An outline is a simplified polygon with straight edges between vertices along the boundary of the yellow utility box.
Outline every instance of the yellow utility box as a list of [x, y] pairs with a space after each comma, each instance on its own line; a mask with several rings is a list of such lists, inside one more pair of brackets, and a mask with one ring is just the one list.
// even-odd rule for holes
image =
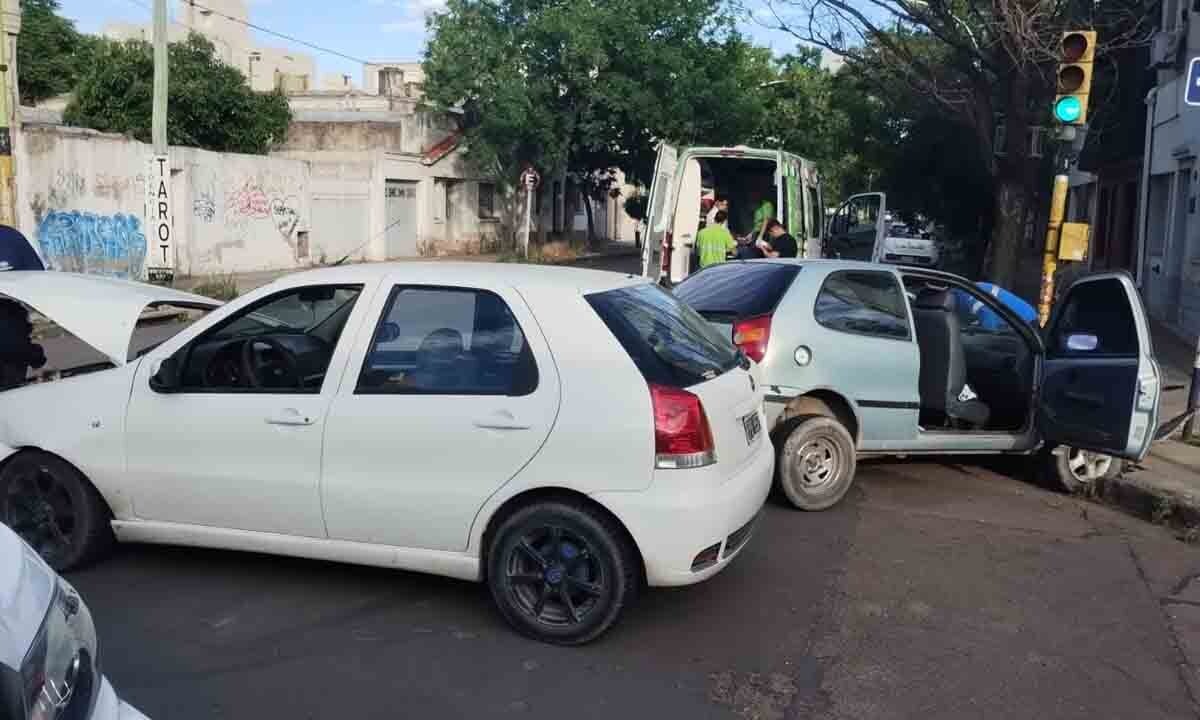
[[1087, 255], [1089, 240], [1089, 225], [1085, 223], [1064, 223], [1061, 227], [1058, 256], [1060, 260], [1073, 261], [1083, 261]]

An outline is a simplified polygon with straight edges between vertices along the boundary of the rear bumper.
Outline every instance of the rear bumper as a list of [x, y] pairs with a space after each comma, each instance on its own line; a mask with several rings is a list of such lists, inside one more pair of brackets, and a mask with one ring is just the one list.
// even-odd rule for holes
[[[765, 433], [752, 459], [720, 484], [712, 485], [713, 477], [702, 477], [704, 473], [719, 471], [718, 467], [690, 470], [656, 471], [653, 484], [646, 491], [599, 493], [593, 497], [612, 511], [624, 524], [637, 544], [645, 565], [648, 584], [652, 586], [678, 586], [700, 582], [720, 572], [745, 545], [754, 520], [768, 495], [773, 477], [775, 457], [772, 445]], [[692, 570], [698, 553], [719, 545], [715, 561]]]
[[102, 686], [92, 713], [90, 720], [148, 720], [144, 715], [130, 705], [119, 699], [115, 691], [107, 679], [102, 679]]

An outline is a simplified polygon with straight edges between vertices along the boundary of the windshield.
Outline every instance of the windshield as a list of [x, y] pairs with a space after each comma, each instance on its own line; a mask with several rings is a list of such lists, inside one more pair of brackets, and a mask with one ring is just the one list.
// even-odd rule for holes
[[799, 265], [749, 262], [745, 263], [720, 263], [693, 274], [674, 289], [675, 295], [704, 316], [727, 316], [731, 319], [760, 316], [772, 313], [801, 269]]
[[586, 298], [627, 352], [649, 382], [677, 387], [686, 387], [712, 379], [737, 366], [740, 359], [739, 353], [729, 340], [718, 333], [702, 318], [675, 297], [655, 285], [646, 284], [590, 295]]
[[213, 335], [213, 339], [227, 339], [231, 337], [272, 333], [321, 334], [320, 329], [332, 317], [344, 315], [358, 295], [358, 290], [353, 288], [338, 288], [333, 290], [315, 289], [311, 294], [299, 293], [289, 293], [246, 314], [221, 329]]

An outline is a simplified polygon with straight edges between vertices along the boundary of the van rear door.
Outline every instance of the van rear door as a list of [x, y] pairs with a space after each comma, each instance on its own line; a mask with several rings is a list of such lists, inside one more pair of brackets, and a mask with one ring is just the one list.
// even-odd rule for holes
[[643, 261], [642, 274], [657, 281], [661, 279], [663, 270], [663, 262], [662, 253], [665, 239], [669, 244], [672, 223], [675, 192], [675, 176], [678, 163], [678, 149], [666, 143], [660, 143], [654, 173], [651, 184], [646, 216], [647, 230], [643, 248]]

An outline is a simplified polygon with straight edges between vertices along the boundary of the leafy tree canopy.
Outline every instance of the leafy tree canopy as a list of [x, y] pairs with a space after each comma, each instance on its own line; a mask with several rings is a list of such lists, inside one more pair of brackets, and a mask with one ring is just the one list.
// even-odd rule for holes
[[438, 107], [461, 108], [469, 150], [476, 163], [502, 177], [513, 179], [526, 162], [549, 173], [571, 168], [605, 187], [607, 169], [617, 167], [639, 179], [648, 180], [656, 142], [731, 144], [744, 142], [759, 124], [764, 109], [759, 99], [761, 82], [769, 78], [769, 53], [742, 40], [720, 0], [449, 0], [446, 10], [430, 21], [431, 37], [426, 55], [427, 99]]
[[92, 65], [93, 55], [102, 41], [98, 38], [79, 33], [72, 22], [57, 14], [60, 4], [58, 0], [21, 0], [22, 25], [18, 43], [17, 61], [21, 102], [30, 104], [71, 91], [84, 71]]
[[[216, 151], [263, 154], [285, 137], [291, 115], [286, 97], [279, 91], [261, 95], [251, 90], [241, 72], [216, 58], [213, 44], [194, 32], [185, 42], [171, 44], [169, 51], [168, 141], [172, 144], [192, 146]], [[104, 42], [87, 73], [82, 78], [63, 116], [68, 124], [104, 131], [128, 134], [142, 141], [150, 141], [153, 91], [153, 53], [151, 44], [141, 41], [129, 41], [121, 43]]]

